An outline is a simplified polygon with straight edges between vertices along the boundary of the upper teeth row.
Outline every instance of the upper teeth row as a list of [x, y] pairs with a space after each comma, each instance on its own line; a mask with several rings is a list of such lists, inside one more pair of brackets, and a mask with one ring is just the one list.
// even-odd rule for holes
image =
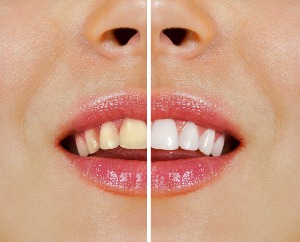
[[[151, 138], [151, 147], [155, 149], [170, 150], [175, 150], [180, 147], [185, 150], [199, 150], [206, 155], [219, 156], [222, 152], [224, 144], [225, 136], [223, 133], [216, 139], [216, 132], [211, 129], [207, 129], [201, 134], [199, 134], [199, 128], [192, 122], [187, 122], [179, 133], [176, 123], [173, 119], [163, 119], [161, 120], [157, 120], [152, 123]], [[87, 156], [96, 152], [100, 149], [106, 150], [109, 149], [113, 149], [119, 146], [128, 149], [143, 149], [147, 148], [147, 129], [146, 124], [144, 121], [127, 118], [123, 119], [119, 131], [114, 123], [110, 122], [105, 123], [99, 128], [90, 129], [80, 134], [76, 134], [75, 137], [76, 144], [79, 155], [83, 156]]]
[[194, 151], [199, 149], [203, 153], [206, 155], [220, 156], [222, 152], [224, 144], [225, 139], [225, 135], [221, 134], [215, 141], [216, 135], [215, 130], [211, 129], [207, 129], [201, 134], [199, 134], [198, 129], [195, 123], [191, 122], [187, 122], [183, 128], [178, 135], [176, 123], [173, 119], [165, 119], [161, 120], [157, 120], [152, 124], [151, 141], [151, 147], [157, 149], [171, 150], [175, 150], [180, 147], [185, 150], [190, 150]]
[[101, 149], [105, 150], [109, 149], [113, 149], [119, 146], [123, 148], [130, 149], [145, 149], [147, 146], [147, 141], [146, 137], [147, 131], [146, 123], [144, 121], [126, 118], [122, 120], [122, 123], [119, 131], [114, 123], [109, 122], [102, 124], [99, 132], [99, 128], [90, 129], [81, 134], [76, 134], [75, 136], [76, 144], [79, 155], [83, 156], [87, 156], [96, 152], [101, 148]]

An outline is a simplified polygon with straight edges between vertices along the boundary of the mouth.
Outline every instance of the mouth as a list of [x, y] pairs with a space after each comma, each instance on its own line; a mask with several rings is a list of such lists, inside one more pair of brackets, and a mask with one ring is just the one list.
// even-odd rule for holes
[[[152, 186], [152, 196], [170, 196], [194, 191], [206, 185], [220, 177], [224, 169], [230, 162], [241, 146], [241, 137], [239, 131], [225, 115], [223, 107], [213, 100], [206, 98], [201, 98], [181, 93], [163, 93], [152, 96], [151, 150], [152, 162], [151, 178]], [[131, 196], [145, 196], [147, 183], [146, 154], [147, 143], [146, 104], [146, 97], [139, 93], [122, 92], [106, 97], [98, 98], [79, 104], [74, 118], [64, 130], [59, 141], [59, 145], [63, 153], [74, 166], [84, 180], [92, 185], [113, 193]]]
[[223, 172], [243, 146], [243, 139], [240, 130], [231, 117], [233, 113], [228, 107], [214, 99], [206, 96], [202, 97], [192, 95], [184, 93], [177, 92], [175, 93], [158, 93], [152, 97], [152, 129], [151, 146], [155, 149], [152, 153], [152, 194], [156, 197], [177, 195], [195, 191], [208, 185], [215, 181], [220, 179]]

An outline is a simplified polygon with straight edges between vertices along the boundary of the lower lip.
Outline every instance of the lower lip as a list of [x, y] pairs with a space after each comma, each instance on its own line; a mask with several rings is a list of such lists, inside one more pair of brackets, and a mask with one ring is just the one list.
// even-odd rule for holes
[[209, 184], [217, 178], [222, 172], [231, 159], [231, 155], [229, 156], [224, 155], [219, 157], [205, 157], [186, 159], [171, 161], [162, 161], [152, 162], [152, 196], [156, 197], [165, 196], [171, 196], [191, 192], [199, 189]]
[[[152, 162], [151, 167], [151, 184], [153, 197], [170, 196], [191, 192], [199, 189], [209, 184], [216, 179], [217, 179], [232, 158], [231, 154], [218, 157], [204, 157], [178, 160], [158, 161]], [[132, 196], [138, 196], [142, 197], [146, 196], [147, 178], [147, 170], [146, 161], [123, 160], [119, 159], [91, 157], [80, 157], [73, 154], [70, 158], [77, 169], [89, 183], [103, 190], [117, 194]]]
[[[238, 150], [236, 150], [228, 154], [217, 157], [210, 157], [206, 156], [200, 157], [175, 160], [161, 161], [156, 161], [152, 162], [152, 185], [152, 196], [169, 196], [191, 192], [204, 187], [210, 184], [214, 181], [220, 178], [222, 173], [228, 165], [233, 159]], [[208, 97], [201, 97], [180, 93], [162, 94], [153, 95], [152, 100], [152, 120], [167, 118], [171, 118], [181, 120], [191, 121], [205, 128], [211, 128], [223, 132], [236, 138], [241, 142], [242, 138], [238, 130], [227, 118], [231, 112], [225, 110], [222, 104]]]
[[88, 179], [89, 183], [104, 190], [117, 194], [132, 196], [146, 196], [147, 176], [146, 161], [139, 161], [115, 159], [109, 158], [87, 157], [79, 157], [74, 155], [72, 159], [76, 167], [84, 177]]
[[[95, 157], [81, 157], [68, 152], [64, 152], [67, 157], [79, 172], [82, 178], [90, 184], [103, 190], [118, 194], [133, 196], [145, 196], [147, 181], [146, 161], [131, 160], [107, 158]], [[66, 137], [75, 133], [79, 133], [87, 129], [109, 121], [120, 119], [127, 117], [142, 120], [146, 120], [146, 96], [139, 93], [133, 92], [119, 92], [121, 93], [112, 94], [106, 97], [94, 97], [75, 105], [73, 113], [74, 119], [72, 119], [61, 134], [60, 137]]]
[[[232, 153], [218, 157], [202, 157], [177, 160], [159, 161], [152, 162], [151, 178], [152, 196], [156, 197], [161, 196], [170, 196], [194, 191], [209, 184], [212, 181], [218, 179], [226, 166], [232, 159]], [[67, 153], [69, 159], [83, 177], [85, 181], [103, 190], [118, 194], [130, 196], [145, 196], [147, 184], [147, 169], [146, 161], [140, 161], [94, 157], [82, 157]], [[84, 111], [78, 110], [79, 114], [77, 119], [70, 124], [71, 129], [66, 130], [65, 134], [71, 134], [75, 131], [80, 132], [86, 128], [96, 126], [107, 121], [127, 117], [145, 120], [146, 114], [146, 99], [144, 95], [128, 93], [125, 93], [84, 104]], [[212, 127], [221, 127], [217, 130], [224, 130], [224, 124], [228, 124], [227, 120], [223, 119], [215, 107], [210, 106], [206, 103], [193, 100], [198, 106], [197, 110], [190, 112], [191, 106], [187, 107], [185, 102], [187, 97], [175, 94], [170, 94], [167, 99], [161, 95], [153, 98], [152, 105], [152, 119], [169, 118], [179, 118], [178, 115], [184, 120], [189, 120], [201, 124], [208, 124]], [[234, 129], [227, 125], [227, 129], [231, 134], [236, 133]], [[173, 115], [169, 112], [173, 110], [176, 111]]]

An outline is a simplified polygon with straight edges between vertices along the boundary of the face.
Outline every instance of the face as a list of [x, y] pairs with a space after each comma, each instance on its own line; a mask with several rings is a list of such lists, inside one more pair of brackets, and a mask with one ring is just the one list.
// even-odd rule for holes
[[[98, 1], [19, 1], [1, 0], [0, 5], [0, 88], [1, 144], [0, 167], [1, 172], [0, 193], [0, 241], [112, 241], [129, 240], [144, 241], [146, 234], [146, 199], [141, 196], [120, 195], [120, 190], [125, 189], [121, 182], [109, 184], [108, 179], [99, 190], [98, 183], [85, 178], [82, 170], [75, 164], [77, 155], [71, 154], [62, 147], [61, 141], [72, 135], [82, 133], [86, 130], [96, 128], [103, 123], [121, 118], [105, 110], [107, 120], [92, 124], [87, 115], [106, 104], [110, 105], [118, 100], [125, 100], [130, 91], [137, 97], [144, 96], [146, 83], [146, 10], [145, 1], [102, 0]], [[132, 34], [121, 29], [131, 41], [121, 40], [113, 30], [122, 27], [132, 28], [138, 31]], [[81, 161], [85, 164], [87, 158], [83, 157]], [[132, 14], [127, 18], [129, 8]], [[144, 120], [143, 116], [135, 119]], [[110, 189], [115, 192], [106, 192]]]
[[[217, 110], [219, 116], [213, 116], [211, 124], [189, 112], [182, 115], [169, 114], [173, 119], [191, 121], [200, 126], [227, 133], [239, 141], [239, 145], [229, 153], [222, 155], [224, 159], [211, 156], [210, 163], [226, 164], [222, 172], [214, 172], [215, 177], [190, 192], [157, 197], [152, 199], [152, 228], [154, 241], [161, 241], [164, 237], [176, 241], [298, 241], [300, 236], [299, 232], [300, 218], [300, 178], [299, 127], [300, 113], [299, 109], [300, 97], [300, 58], [300, 2], [296, 0], [292, 1], [274, 0], [271, 5], [266, 1], [235, 1], [231, 0], [213, 1], [181, 1], [157, 0], [152, 3], [152, 39], [153, 44], [152, 91], [153, 95], [164, 93], [180, 93], [181, 97], [194, 99], [202, 113], [206, 115], [212, 111], [202, 112], [201, 107], [207, 105]], [[184, 177], [177, 172], [179, 181], [177, 189], [184, 191]], [[181, 112], [187, 105], [181, 105], [176, 112]], [[220, 117], [225, 118], [227, 122], [220, 125]], [[172, 33], [164, 30], [174, 28]], [[192, 180], [192, 174], [187, 179]], [[185, 33], [178, 29], [184, 29]], [[195, 182], [201, 183], [201, 179]]]
[[[275, 0], [270, 4], [265, 1], [215, 1], [153, 0], [152, 5], [152, 227], [153, 240], [206, 241], [295, 241], [299, 240], [300, 212], [300, 180], [299, 125], [300, 113], [298, 109], [300, 98], [299, 43], [300, 3], [296, 0], [289, 1]], [[146, 80], [146, 1], [141, 0], [55, 1], [17, 1], [1, 0], [0, 5], [0, 103], [0, 138], [2, 143], [0, 155], [0, 237], [5, 241], [35, 240], [58, 241], [118, 241], [123, 240], [144, 241], [146, 236], [145, 162]], [[219, 155], [222, 138], [226, 137], [223, 152]], [[196, 142], [197, 152], [189, 147]], [[165, 146], [165, 137], [173, 141]], [[210, 149], [204, 144], [212, 141]], [[195, 133], [199, 136], [192, 142]]]

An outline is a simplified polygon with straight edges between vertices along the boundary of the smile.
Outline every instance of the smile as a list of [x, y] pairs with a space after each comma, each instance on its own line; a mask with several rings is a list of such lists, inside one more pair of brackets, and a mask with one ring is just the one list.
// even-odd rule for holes
[[[212, 99], [195, 97], [187, 94], [179, 93], [160, 93], [152, 97], [151, 147], [152, 165], [151, 176], [153, 196], [170, 196], [194, 191], [204, 186], [219, 177], [226, 166], [238, 151], [242, 140], [237, 128], [223, 114], [223, 107]], [[129, 93], [125, 92], [102, 98], [97, 98], [78, 104], [73, 118], [64, 129], [63, 138], [59, 140], [63, 153], [74, 166], [84, 180], [91, 184], [104, 190], [119, 194], [131, 196], [145, 196], [147, 183], [146, 157], [147, 139], [146, 108], [146, 97], [139, 93]]]

